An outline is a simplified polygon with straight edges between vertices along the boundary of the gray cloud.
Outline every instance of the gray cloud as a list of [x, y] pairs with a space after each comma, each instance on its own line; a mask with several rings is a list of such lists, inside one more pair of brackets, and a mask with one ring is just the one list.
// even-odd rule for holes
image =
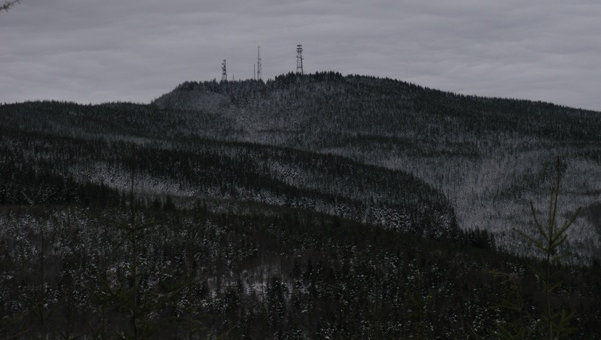
[[302, 42], [305, 48], [305, 66], [307, 71], [326, 70], [391, 77], [435, 88], [468, 94], [543, 100], [571, 106], [601, 110], [601, 97], [598, 92], [601, 69], [597, 65], [601, 57], [601, 39], [600, 32], [601, 3], [583, 0], [486, 1], [478, 0], [433, 1], [285, 0], [233, 0], [211, 1], [185, 0], [102, 0], [25, 0], [9, 12], [0, 14], [0, 103], [37, 99], [56, 99], [83, 102], [126, 101], [147, 102], [186, 80], [207, 80], [220, 77], [219, 64], [224, 57], [228, 60], [229, 73], [237, 78], [251, 78], [257, 45], [261, 45], [265, 79], [295, 69], [295, 43]]

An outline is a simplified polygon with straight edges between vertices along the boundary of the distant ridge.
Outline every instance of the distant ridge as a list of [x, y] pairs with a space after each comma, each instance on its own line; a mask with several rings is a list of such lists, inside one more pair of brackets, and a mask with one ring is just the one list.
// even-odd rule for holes
[[556, 157], [563, 159], [562, 209], [567, 213], [581, 207], [586, 212], [577, 221], [569, 240], [573, 248], [582, 258], [601, 257], [601, 225], [595, 217], [599, 214], [601, 185], [594, 180], [601, 172], [601, 113], [594, 111], [577, 109], [541, 102], [453, 94], [393, 79], [354, 75], [345, 76], [335, 72], [321, 72], [307, 75], [285, 74], [269, 80], [185, 82], [147, 105], [112, 103], [91, 106], [54, 102], [33, 102], [0, 106], [1, 126], [6, 131], [25, 131], [109, 140], [119, 140], [146, 145], [199, 147], [208, 141], [281, 148], [323, 155], [334, 155], [354, 162], [410, 174], [442, 194], [453, 210], [457, 226], [465, 230], [482, 229], [491, 231], [500, 247], [523, 254], [530, 251], [512, 230], [516, 228], [532, 229], [529, 207], [531, 201], [541, 210], [545, 208]]
[[601, 113], [599, 111], [576, 108], [544, 101], [490, 96], [482, 96], [470, 94], [462, 94], [430, 88], [413, 83], [391, 78], [352, 74], [345, 76], [338, 72], [330, 71], [302, 75], [291, 72], [277, 76], [264, 82], [251, 79], [221, 82], [215, 80], [209, 81], [186, 81], [177, 86], [174, 90], [159, 97], [151, 102], [152, 104], [163, 105], [164, 97], [168, 96], [174, 92], [204, 89], [208, 91], [221, 93], [224, 89], [239, 86], [248, 86], [248, 84], [256, 84], [260, 83], [269, 87], [278, 84], [289, 84], [292, 82], [362, 82], [382, 85], [383, 86], [399, 86], [412, 91], [419, 91], [435, 95], [443, 96], [449, 98], [453, 97], [477, 101], [490, 102], [497, 103], [501, 101], [508, 101], [531, 105], [534, 104], [547, 108], [567, 109], [580, 111]]
[[[232, 132], [223, 138], [305, 149], [321, 153], [333, 153], [371, 164], [409, 172], [443, 192], [453, 204], [457, 213], [459, 226], [466, 229], [481, 228], [493, 231], [503, 247], [516, 248], [523, 247], [511, 230], [517, 227], [530, 228], [528, 201], [534, 201], [543, 208], [554, 158], [560, 156], [565, 162], [565, 209], [569, 211], [601, 202], [601, 197], [585, 194], [601, 190], [599, 184], [589, 180], [601, 174], [601, 112], [571, 108], [546, 102], [455, 94], [392, 79], [357, 75], [344, 76], [335, 72], [320, 72], [307, 75], [288, 73], [265, 82], [249, 81], [223, 82], [186, 82], [152, 102], [152, 106], [163, 109], [202, 112], [200, 116], [211, 114], [229, 121]], [[571, 235], [573, 243], [581, 245], [579, 249], [584, 254], [599, 253], [601, 226], [584, 218], [579, 218], [581, 233]], [[586, 245], [589, 236], [595, 245]]]

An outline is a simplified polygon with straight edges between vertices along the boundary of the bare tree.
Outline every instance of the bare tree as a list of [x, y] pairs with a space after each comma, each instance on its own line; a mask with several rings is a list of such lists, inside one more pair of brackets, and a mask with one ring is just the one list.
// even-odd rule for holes
[[3, 11], [7, 11], [16, 4], [20, 2], [20, 0], [8, 0], [10, 1], [5, 1], [1, 3], [0, 8], [0, 12]]

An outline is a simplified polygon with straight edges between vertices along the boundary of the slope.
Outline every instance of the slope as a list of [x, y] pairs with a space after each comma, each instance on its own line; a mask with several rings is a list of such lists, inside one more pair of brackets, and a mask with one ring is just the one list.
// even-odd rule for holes
[[2, 136], [0, 140], [0, 204], [81, 204], [97, 196], [104, 197], [102, 201], [115, 199], [115, 191], [125, 197], [133, 185], [135, 193], [149, 205], [156, 201], [174, 200], [180, 206], [189, 207], [197, 203], [230, 206], [251, 202], [315, 211], [387, 228], [399, 229], [438, 238], [452, 238], [457, 236], [454, 214], [444, 196], [421, 181], [405, 173], [362, 164], [340, 157], [247, 143], [236, 143], [194, 138], [139, 142], [136, 135], [130, 135], [124, 140], [109, 138], [85, 138], [44, 133], [0, 129]]
[[[459, 226], [465, 229], [483, 228], [493, 232], [502, 247], [521, 253], [528, 251], [513, 232], [513, 228], [532, 229], [527, 202], [532, 201], [538, 209], [543, 209], [550, 189], [554, 159], [558, 156], [564, 161], [563, 212], [575, 211], [579, 207], [595, 210], [601, 200], [601, 184], [596, 180], [601, 172], [601, 113], [568, 108], [541, 102], [456, 95], [394, 80], [359, 76], [346, 76], [329, 72], [302, 76], [287, 74], [266, 82], [247, 81], [233, 82], [187, 82], [152, 103], [156, 108], [204, 112], [208, 110], [234, 122], [238, 128], [235, 133], [223, 134], [220, 138], [286, 146], [328, 154], [338, 154], [361, 162], [405, 171], [425, 181], [445, 194], [455, 208]], [[600, 255], [599, 240], [601, 227], [582, 215], [569, 239], [574, 248], [584, 257]], [[205, 130], [195, 133], [208, 135], [214, 132]], [[205, 101], [208, 97], [220, 98]]]

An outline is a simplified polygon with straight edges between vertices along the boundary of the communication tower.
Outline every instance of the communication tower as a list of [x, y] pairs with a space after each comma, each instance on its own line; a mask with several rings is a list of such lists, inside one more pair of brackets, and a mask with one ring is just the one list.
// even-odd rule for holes
[[297, 62], [297, 68], [296, 73], [299, 74], [303, 75], [304, 74], [303, 67], [303, 57], [302, 53], [303, 49], [301, 44], [298, 44], [297, 47], [297, 58], [296, 56]]
[[256, 78], [257, 80], [261, 80], [262, 65], [260, 53], [260, 46], [258, 46], [257, 49], [257, 55]]
[[221, 81], [227, 81], [227, 72], [226, 59], [223, 59], [222, 64], [221, 71], [222, 69], [222, 76]]

